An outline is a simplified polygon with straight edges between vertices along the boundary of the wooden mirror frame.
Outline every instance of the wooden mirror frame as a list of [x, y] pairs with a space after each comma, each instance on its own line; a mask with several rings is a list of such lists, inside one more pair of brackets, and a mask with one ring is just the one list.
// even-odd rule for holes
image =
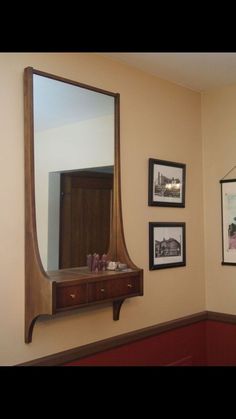
[[[24, 71], [24, 116], [25, 138], [25, 342], [28, 343], [32, 341], [32, 335], [34, 324], [39, 316], [56, 314], [56, 294], [57, 282], [54, 277], [45, 271], [41, 261], [38, 245], [36, 223], [35, 194], [34, 151], [34, 121], [33, 98], [33, 75], [35, 74], [46, 77], [105, 94], [114, 97], [115, 105], [115, 152], [113, 194], [113, 214], [108, 257], [111, 260], [120, 261], [126, 264], [135, 273], [137, 280], [137, 285], [134, 292], [130, 296], [143, 295], [143, 282], [142, 284], [143, 271], [136, 266], [130, 259], [125, 243], [123, 227], [121, 201], [120, 158], [120, 95], [87, 85], [40, 71], [27, 66]], [[59, 271], [60, 282], [66, 282], [73, 277], [73, 285], [80, 281], [81, 273], [74, 268]], [[118, 297], [107, 300], [113, 302], [113, 319], [118, 321], [120, 308], [125, 298]], [[94, 272], [85, 278], [94, 282]], [[125, 276], [124, 274], [120, 276], [124, 280]], [[133, 287], [133, 285], [128, 284], [127, 286]]]

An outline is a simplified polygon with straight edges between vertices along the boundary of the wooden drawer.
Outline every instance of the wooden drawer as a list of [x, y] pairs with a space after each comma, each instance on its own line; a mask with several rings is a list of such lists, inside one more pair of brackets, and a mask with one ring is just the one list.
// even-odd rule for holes
[[64, 287], [58, 287], [56, 293], [56, 308], [59, 309], [66, 307], [68, 307], [87, 303], [87, 284], [82, 284], [80, 285]]
[[105, 281], [101, 281], [88, 284], [88, 302], [97, 301], [114, 298], [124, 296], [129, 296], [133, 294], [136, 294], [140, 292], [139, 281], [139, 277], [126, 277], [128, 278], [112, 279]]

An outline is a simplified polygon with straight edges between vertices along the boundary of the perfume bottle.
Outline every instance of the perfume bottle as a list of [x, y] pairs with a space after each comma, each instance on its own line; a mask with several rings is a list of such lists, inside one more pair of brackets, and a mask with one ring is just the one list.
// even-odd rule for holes
[[90, 271], [92, 271], [92, 259], [93, 259], [91, 254], [88, 254], [87, 257], [87, 266]]
[[99, 268], [99, 254], [94, 253], [93, 255], [92, 266], [92, 271], [94, 272], [98, 272]]
[[101, 268], [104, 272], [107, 268], [107, 255], [105, 254], [103, 254], [101, 260]]

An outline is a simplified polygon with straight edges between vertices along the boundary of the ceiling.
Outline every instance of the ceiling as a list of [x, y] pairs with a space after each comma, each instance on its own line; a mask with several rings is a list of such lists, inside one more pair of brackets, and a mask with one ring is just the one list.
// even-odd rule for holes
[[69, 124], [73, 124], [90, 119], [98, 118], [109, 115], [113, 115], [114, 111], [114, 97], [94, 91], [79, 87], [70, 83], [66, 83], [46, 77], [34, 74], [33, 81], [34, 85], [34, 128], [36, 132], [50, 129]]
[[121, 61], [151, 74], [199, 92], [205, 91], [209, 89], [226, 85], [236, 83], [236, 53], [192, 53], [188, 52], [182, 53], [177, 52], [171, 53], [161, 53], [157, 52], [151, 53], [134, 53], [130, 52], [122, 53], [103, 53], [102, 55], [109, 57], [116, 60]]

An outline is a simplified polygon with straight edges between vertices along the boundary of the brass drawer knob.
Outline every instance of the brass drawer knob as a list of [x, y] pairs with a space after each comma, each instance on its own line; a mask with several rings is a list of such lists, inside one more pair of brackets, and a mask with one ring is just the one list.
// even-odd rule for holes
[[100, 289], [101, 292], [105, 292], [105, 289], [103, 288]]
[[133, 285], [129, 283], [127, 284], [128, 288], [133, 288]]
[[75, 296], [75, 294], [70, 294], [70, 297], [73, 299], [75, 299], [76, 294]]

